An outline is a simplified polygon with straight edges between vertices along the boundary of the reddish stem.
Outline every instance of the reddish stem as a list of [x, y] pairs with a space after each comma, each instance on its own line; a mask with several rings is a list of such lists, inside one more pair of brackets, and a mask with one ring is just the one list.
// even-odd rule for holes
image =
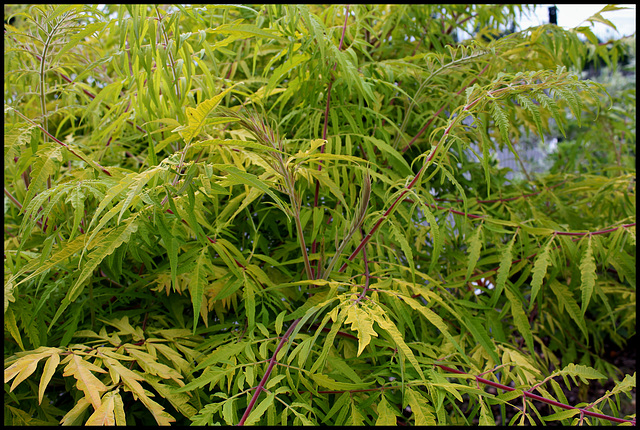
[[[535, 400], [565, 409], [572, 410], [579, 410], [581, 414], [620, 423], [631, 423], [635, 426], [635, 420], [628, 420], [609, 416], [589, 411], [585, 409], [568, 405], [537, 395], [523, 389], [523, 395], [532, 399]], [[471, 374], [475, 379], [476, 381], [493, 387], [507, 391], [514, 391], [515, 388], [500, 384]], [[449, 372], [464, 375], [470, 375], [468, 373], [439, 364], [435, 363], [433, 364]]]
[[288, 340], [293, 331], [301, 319], [295, 320], [281, 339], [269, 362], [269, 365], [264, 375], [256, 389], [256, 391], [250, 401], [241, 419], [238, 424], [240, 426], [244, 425], [245, 422], [253, 408], [258, 398], [276, 363], [276, 357], [279, 352], [284, 345]]

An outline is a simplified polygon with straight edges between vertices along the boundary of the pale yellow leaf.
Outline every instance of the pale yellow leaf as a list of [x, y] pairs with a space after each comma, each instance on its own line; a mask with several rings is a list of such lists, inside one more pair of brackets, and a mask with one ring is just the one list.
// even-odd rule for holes
[[97, 371], [102, 373], [106, 373], [106, 371], [90, 363], [77, 354], [73, 354], [68, 364], [64, 370], [63, 376], [69, 376], [73, 375], [77, 382], [77, 388], [85, 393], [86, 398], [90, 400], [95, 409], [97, 409], [101, 406], [100, 392], [107, 391], [107, 387], [96, 377], [95, 377], [91, 371]]
[[21, 357], [4, 371], [4, 382], [6, 383], [15, 377], [16, 377], [9, 391], [11, 391], [34, 372], [36, 370], [38, 362], [42, 359], [60, 352], [58, 348], [41, 347]]
[[107, 357], [104, 360], [105, 365], [120, 375], [122, 381], [127, 389], [133, 393], [135, 399], [139, 399], [151, 413], [156, 421], [160, 425], [170, 425], [171, 422], [175, 422], [175, 420], [171, 415], [166, 412], [162, 406], [150, 399], [143, 387], [138, 381], [144, 380], [144, 378], [123, 366], [117, 361]]
[[114, 404], [115, 402], [114, 414], [116, 422], [116, 425], [121, 426], [126, 426], [126, 416], [124, 410], [124, 406], [123, 401], [117, 389], [114, 392]]
[[60, 357], [57, 353], [53, 353], [48, 359], [44, 367], [40, 382], [38, 395], [39, 397], [39, 404], [42, 404], [42, 401], [45, 389], [53, 376], [57, 367], [60, 362]]
[[91, 425], [110, 426], [115, 425], [115, 400], [112, 392], [105, 394], [102, 399], [102, 402], [100, 406], [88, 419], [85, 424], [87, 426]]

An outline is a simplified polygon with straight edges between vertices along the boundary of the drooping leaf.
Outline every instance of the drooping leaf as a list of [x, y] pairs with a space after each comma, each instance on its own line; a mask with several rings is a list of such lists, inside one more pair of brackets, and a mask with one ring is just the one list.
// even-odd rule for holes
[[545, 246], [541, 253], [536, 258], [532, 271], [531, 292], [531, 296], [529, 310], [533, 307], [535, 300], [540, 289], [547, 271], [547, 267], [551, 264], [550, 251], [553, 240], [553, 236]]
[[495, 289], [492, 300], [492, 305], [496, 304], [504, 288], [507, 281], [513, 260], [514, 260], [512, 252], [515, 241], [518, 234], [517, 231], [510, 241], [506, 245], [502, 251], [500, 258], [500, 265], [497, 273]]
[[513, 316], [513, 320], [518, 330], [525, 340], [527, 346], [530, 351], [534, 351], [533, 336], [528, 318], [524, 311], [522, 303], [516, 294], [512, 292], [510, 286], [505, 289], [506, 297], [511, 307], [511, 311]]
[[133, 233], [139, 228], [135, 221], [138, 215], [136, 214], [121, 226], [111, 230], [107, 237], [99, 244], [95, 250], [90, 253], [89, 258], [79, 276], [72, 287], [70, 288], [53, 318], [51, 325], [61, 316], [63, 312], [71, 302], [75, 301], [84, 288], [84, 282], [104, 259], [107, 256], [113, 253], [119, 246], [128, 241]]
[[192, 272], [190, 279], [189, 286], [193, 308], [193, 333], [195, 334], [197, 325], [197, 321], [200, 314], [200, 309], [202, 304], [206, 282], [206, 253], [207, 249], [205, 246], [200, 253], [197, 259], [196, 265]]
[[589, 238], [580, 265], [582, 300], [582, 314], [584, 315], [587, 309], [590, 300], [593, 293], [596, 279], [596, 267], [592, 251], [591, 238]]
[[159, 425], [169, 425], [176, 420], [165, 411], [163, 407], [149, 398], [146, 392], [138, 381], [142, 381], [145, 379], [123, 366], [117, 361], [108, 357], [104, 359], [105, 365], [112, 371], [118, 374], [125, 387], [125, 390], [132, 392], [135, 399], [139, 399], [149, 411]]
[[433, 409], [427, 405], [427, 400], [422, 395], [410, 388], [405, 389], [406, 400], [411, 408], [412, 414], [415, 418], [415, 426], [436, 426], [436, 421], [433, 413]]
[[476, 229], [475, 233], [471, 237], [469, 240], [469, 256], [465, 278], [467, 281], [470, 277], [477, 264], [480, 253], [482, 246], [481, 238], [482, 228], [482, 223]]
[[558, 302], [561, 311], [564, 309], [579, 327], [583, 334], [585, 339], [588, 338], [588, 333], [584, 317], [576, 301], [568, 287], [555, 279], [552, 279], [549, 285], [559, 301]]
[[85, 397], [93, 406], [96, 411], [101, 405], [101, 393], [107, 391], [107, 387], [91, 372], [107, 373], [105, 370], [88, 362], [83, 356], [74, 353], [62, 362], [68, 362], [64, 370], [63, 376], [73, 376], [77, 382], [77, 388], [85, 393]]
[[370, 314], [378, 325], [389, 334], [391, 338], [397, 347], [409, 361], [416, 370], [420, 377], [424, 379], [424, 375], [420, 366], [409, 346], [404, 342], [402, 334], [398, 330], [396, 326], [388, 318], [384, 313], [375, 309]]

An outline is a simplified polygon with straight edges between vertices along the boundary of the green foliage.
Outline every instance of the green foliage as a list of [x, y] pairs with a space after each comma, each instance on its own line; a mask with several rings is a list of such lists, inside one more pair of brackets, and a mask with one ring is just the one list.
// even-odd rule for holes
[[[635, 375], [623, 374], [606, 359], [608, 348], [624, 348], [635, 335], [635, 87], [580, 79], [580, 69], [595, 56], [614, 68], [622, 54], [635, 53], [635, 38], [599, 45], [588, 26], [567, 30], [549, 25], [500, 34], [524, 8], [518, 5], [267, 5], [263, 6], [17, 5], [4, 7], [16, 21], [5, 25], [5, 425], [167, 425], [172, 424], [339, 425], [561, 423], [636, 422], [620, 404], [635, 388]], [[547, 142], [562, 135], [550, 172], [510, 181], [493, 154], [505, 146], [518, 158], [522, 139], [532, 132]], [[570, 406], [564, 390], [612, 378], [613, 390]], [[459, 43], [455, 31], [475, 27], [473, 38]], [[607, 23], [608, 6], [588, 22]]]

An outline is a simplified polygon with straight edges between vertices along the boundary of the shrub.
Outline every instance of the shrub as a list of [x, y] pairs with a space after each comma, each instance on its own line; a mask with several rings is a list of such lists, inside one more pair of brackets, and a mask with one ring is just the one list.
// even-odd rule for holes
[[[623, 348], [635, 334], [635, 88], [609, 94], [602, 84], [580, 79], [579, 70], [596, 54], [611, 61], [634, 46], [626, 38], [594, 49], [590, 26], [567, 30], [549, 24], [505, 34], [522, 7], [513, 5], [188, 6], [111, 5], [9, 6], [12, 21], [5, 28], [5, 424], [422, 424], [635, 422], [619, 399], [635, 389], [635, 375], [623, 374], [607, 360], [607, 348]], [[552, 171], [509, 181], [493, 154], [505, 145], [517, 156], [522, 133], [550, 137], [555, 129], [566, 136]], [[614, 379], [614, 388], [598, 398], [584, 395], [590, 380]], [[570, 404], [565, 393], [575, 385], [582, 387], [582, 403]], [[476, 28], [473, 38], [458, 42], [457, 30]]]

